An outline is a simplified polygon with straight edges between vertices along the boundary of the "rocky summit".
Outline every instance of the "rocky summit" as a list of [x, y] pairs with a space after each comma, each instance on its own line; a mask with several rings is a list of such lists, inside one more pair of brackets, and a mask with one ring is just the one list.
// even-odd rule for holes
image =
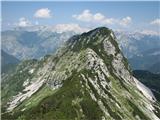
[[150, 90], [144, 85], [132, 76], [131, 70], [126, 59], [119, 48], [113, 31], [105, 27], [101, 27], [82, 34], [73, 36], [53, 55], [48, 55], [40, 60], [27, 60], [20, 63], [12, 74], [6, 75], [2, 78], [2, 119], [7, 120], [159, 120], [160, 116], [160, 105]]

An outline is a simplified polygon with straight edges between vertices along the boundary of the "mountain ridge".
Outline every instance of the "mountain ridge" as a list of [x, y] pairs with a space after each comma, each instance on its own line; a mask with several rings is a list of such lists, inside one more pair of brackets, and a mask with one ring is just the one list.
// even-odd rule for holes
[[[3, 82], [2, 103], [5, 113], [7, 107], [7, 113], [3, 114], [2, 118], [31, 119], [38, 120], [39, 118], [46, 119], [64, 119], [68, 120], [73, 119], [84, 119], [91, 120], [95, 119], [98, 120], [113, 119], [117, 120], [126, 119], [136, 120], [140, 119], [151, 120], [151, 119], [158, 120], [159, 108], [155, 98], [150, 90], [133, 77], [127, 61], [120, 50], [116, 41], [116, 38], [112, 30], [104, 27], [101, 27], [74, 37], [70, 38], [64, 46], [57, 51], [55, 55], [45, 57], [39, 61], [27, 61], [19, 66], [13, 75], [14, 76], [8, 76], [8, 79], [4, 81], [6, 82], [13, 78], [13, 82], [18, 79], [19, 81], [20, 90], [15, 91], [11, 96], [6, 97], [7, 95], [4, 91], [8, 90], [10, 94], [10, 90]], [[46, 95], [42, 92], [47, 90]]]

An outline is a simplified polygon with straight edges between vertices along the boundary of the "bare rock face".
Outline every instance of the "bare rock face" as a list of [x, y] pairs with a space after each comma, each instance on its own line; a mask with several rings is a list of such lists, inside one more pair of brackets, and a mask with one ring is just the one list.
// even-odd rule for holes
[[[18, 66], [15, 72], [11, 75], [5, 77], [2, 89], [2, 103], [3, 113], [2, 118], [22, 119], [45, 119], [43, 120], [58, 119], [97, 120], [109, 120], [107, 119], [116, 120], [159, 120], [160, 108], [154, 96], [150, 90], [136, 79], [133, 77], [127, 61], [121, 52], [116, 42], [116, 38], [112, 30], [102, 27], [83, 34], [74, 36], [67, 41], [64, 46], [57, 51], [55, 55], [51, 56], [47, 56], [38, 61], [31, 60], [29, 61], [25, 61]], [[18, 84], [19, 88], [14, 87]]]

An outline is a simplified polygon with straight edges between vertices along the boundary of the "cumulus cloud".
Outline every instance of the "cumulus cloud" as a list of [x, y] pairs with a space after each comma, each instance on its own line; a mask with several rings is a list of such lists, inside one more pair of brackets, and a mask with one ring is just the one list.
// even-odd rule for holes
[[84, 10], [81, 14], [77, 15], [76, 14], [72, 16], [78, 20], [82, 21], [89, 22], [91, 21], [93, 16], [90, 12], [89, 10]]
[[72, 17], [78, 20], [86, 22], [90, 22], [93, 21], [91, 22], [101, 21], [105, 19], [105, 16], [104, 15], [100, 13], [93, 14], [89, 11], [91, 10], [84, 10], [81, 14], [77, 15], [78, 14], [73, 15]]
[[103, 19], [102, 23], [107, 25], [110, 24], [114, 24], [118, 23], [118, 20], [112, 18], [108, 18], [104, 20]]
[[75, 19], [86, 22], [95, 21], [100, 21], [104, 19], [106, 17], [104, 15], [100, 13], [93, 14], [89, 11], [91, 10], [84, 10], [81, 14], [77, 15], [76, 14], [72, 16], [75, 18]]
[[73, 31], [77, 33], [82, 33], [88, 31], [89, 29], [81, 27], [77, 24], [73, 23], [69, 24], [57, 24], [54, 28], [54, 30], [60, 33], [68, 31]]
[[155, 25], [160, 25], [160, 19], [156, 19], [152, 21], [151, 20], [150, 24]]
[[105, 16], [104, 15], [100, 13], [96, 13], [93, 17], [95, 21], [100, 21], [105, 19]]
[[38, 10], [37, 10], [34, 15], [36, 18], [51, 18], [52, 17], [51, 12], [48, 8], [42, 8]]
[[120, 25], [125, 26], [126, 26], [132, 22], [132, 18], [128, 16], [126, 17], [121, 20], [120, 21]]
[[19, 27], [24, 27], [31, 26], [32, 25], [30, 21], [24, 17], [22, 17], [18, 20], [20, 21], [15, 25], [21, 26]]
[[77, 20], [85, 22], [99, 23], [100, 24], [105, 25], [118, 24], [122, 26], [126, 26], [132, 22], [131, 16], [130, 18], [129, 16], [121, 19], [109, 18], [104, 15], [101, 13], [96, 13], [94, 14], [90, 12], [92, 11], [88, 10], [84, 10], [81, 14], [73, 14], [75, 15], [71, 16]]

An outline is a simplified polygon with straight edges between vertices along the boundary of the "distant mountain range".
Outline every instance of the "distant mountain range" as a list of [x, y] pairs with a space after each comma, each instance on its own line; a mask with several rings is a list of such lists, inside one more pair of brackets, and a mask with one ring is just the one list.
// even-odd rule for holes
[[131, 58], [135, 56], [143, 56], [143, 54], [145, 51], [152, 52], [150, 53], [156, 52], [154, 49], [160, 48], [160, 36], [155, 34], [156, 35], [152, 34], [146, 34], [139, 32], [130, 32], [118, 31], [114, 34], [116, 34], [119, 45], [122, 50], [124, 54], [127, 58]]
[[11, 55], [10, 55], [2, 50], [1, 51], [1, 73], [4, 73], [11, 69], [12, 69], [21, 61], [19, 60], [15, 57]]
[[137, 70], [137, 69], [142, 70], [148, 70], [155, 73], [160, 73], [160, 67], [157, 66], [160, 66], [159, 62], [160, 60], [160, 36], [158, 35], [150, 34], [146, 34], [138, 32], [133, 33], [121, 32], [116, 32], [117, 37], [117, 41], [125, 56], [127, 57], [130, 64], [132, 68], [132, 69]]
[[16, 30], [12, 30], [4, 31], [2, 33], [2, 49], [9, 54], [10, 54], [16, 57], [21, 60], [28, 59], [36, 58], [40, 58], [47, 54], [49, 54], [55, 52], [57, 49], [59, 47], [70, 37], [76, 33], [72, 32], [66, 32], [60, 33], [44, 30], [39, 30], [29, 31], [24, 29], [20, 29]]
[[[34, 27], [18, 28], [14, 29], [16, 30], [3, 31], [2, 34], [2, 49], [7, 53], [12, 55], [21, 60], [24, 59], [40, 58], [47, 54], [52, 54], [61, 46], [62, 46], [67, 39], [76, 34], [77, 34], [76, 29], [75, 31], [71, 30], [67, 30], [63, 31], [55, 27], [37, 26], [32, 26]], [[134, 32], [116, 31], [115, 34], [117, 38], [118, 39], [116, 39], [122, 51], [129, 61], [129, 62], [131, 66], [134, 70], [138, 69], [147, 70], [152, 71], [150, 72], [160, 73], [159, 67], [160, 55], [160, 40], [158, 35], [154, 34], [146, 34], [139, 32]]]
[[158, 48], [150, 49], [145, 51], [141, 53], [141, 56], [138, 56], [136, 55], [131, 58], [128, 59], [130, 62], [133, 69], [146, 70], [156, 73], [160, 73], [160, 66], [159, 68], [160, 64], [160, 47]]
[[154, 72], [152, 73], [156, 73], [160, 74], [160, 62], [156, 62], [158, 63], [154, 63], [148, 70]]

